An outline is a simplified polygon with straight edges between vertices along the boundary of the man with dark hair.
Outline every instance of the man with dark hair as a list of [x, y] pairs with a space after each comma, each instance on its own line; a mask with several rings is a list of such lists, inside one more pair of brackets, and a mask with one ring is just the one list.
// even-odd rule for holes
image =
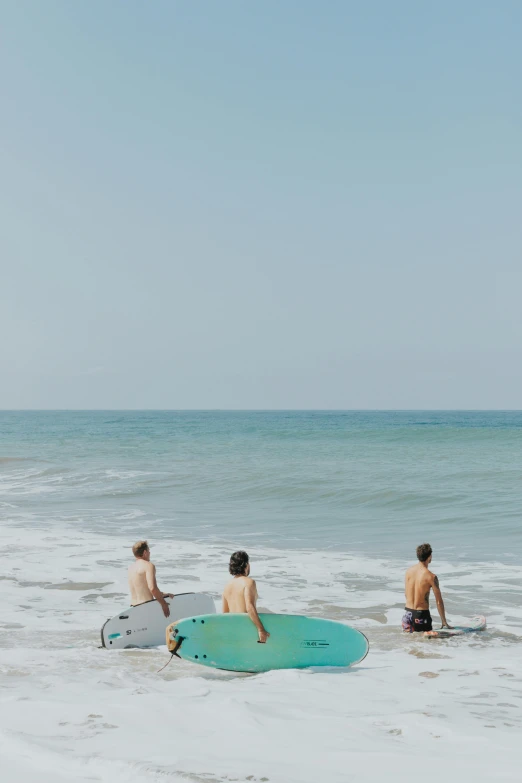
[[258, 614], [256, 607], [258, 595], [255, 581], [250, 576], [250, 566], [248, 553], [242, 551], [237, 551], [230, 557], [229, 571], [233, 578], [226, 586], [223, 595], [223, 613], [247, 613], [258, 630], [259, 642], [265, 643], [270, 635], [265, 629]]
[[128, 568], [128, 579], [131, 596], [131, 606], [135, 606], [156, 599], [161, 606], [165, 617], [169, 617], [170, 610], [165, 598], [174, 598], [173, 594], [163, 592], [159, 590], [156, 579], [156, 566], [150, 562], [150, 549], [147, 541], [138, 541], [132, 548], [133, 553], [136, 561]]
[[429, 609], [429, 596], [432, 589], [435, 597], [443, 628], [450, 628], [447, 622], [444, 605], [438, 579], [429, 569], [432, 558], [432, 547], [428, 544], [422, 544], [417, 547], [416, 553], [419, 562], [408, 569], [406, 573], [405, 584], [406, 607], [401, 626], [406, 633], [432, 631], [432, 619]]

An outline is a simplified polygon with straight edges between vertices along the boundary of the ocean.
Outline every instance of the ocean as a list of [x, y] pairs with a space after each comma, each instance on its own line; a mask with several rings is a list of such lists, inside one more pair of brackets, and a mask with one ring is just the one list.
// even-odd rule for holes
[[[373, 780], [385, 773], [392, 782], [414, 770], [429, 779], [519, 780], [522, 693], [522, 573], [520, 568], [522, 488], [522, 412], [280, 412], [172, 411], [22, 412], [0, 412], [0, 581], [5, 609], [0, 617], [0, 751], [7, 782], [37, 774], [40, 781], [258, 781], [287, 782]], [[174, 592], [205, 591], [219, 601], [231, 551], [248, 550], [263, 609], [333, 618], [350, 624], [367, 634], [371, 647], [367, 660], [350, 670], [283, 671], [251, 676], [214, 671], [176, 660], [158, 674], [168, 657], [165, 649], [110, 652], [98, 648], [102, 622], [128, 605], [126, 573], [134, 540], [148, 538], [162, 589]], [[415, 560], [415, 546], [427, 540], [434, 549], [432, 568], [438, 575], [451, 623], [485, 613], [489, 628], [479, 635], [439, 641], [412, 638], [401, 633], [404, 569]]]

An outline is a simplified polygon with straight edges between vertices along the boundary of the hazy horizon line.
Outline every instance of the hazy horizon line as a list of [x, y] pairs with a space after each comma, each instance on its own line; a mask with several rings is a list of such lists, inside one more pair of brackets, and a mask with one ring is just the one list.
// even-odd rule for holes
[[522, 409], [510, 408], [428, 408], [422, 407], [420, 408], [0, 408], [0, 413], [9, 413], [14, 412], [21, 413], [70, 412], [100, 413], [105, 412], [154, 412], [173, 413], [190, 412], [195, 413], [204, 412], [213, 413], [217, 412], [238, 413], [316, 412], [321, 413], [356, 413], [360, 412], [375, 413], [414, 412], [450, 412], [463, 413], [467, 412], [498, 413], [521, 413]]

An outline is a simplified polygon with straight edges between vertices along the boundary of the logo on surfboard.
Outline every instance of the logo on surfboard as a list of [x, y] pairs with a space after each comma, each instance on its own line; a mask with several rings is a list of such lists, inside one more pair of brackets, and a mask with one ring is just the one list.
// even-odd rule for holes
[[324, 648], [330, 646], [326, 640], [303, 640], [300, 645], [301, 648], [310, 648], [315, 649]]

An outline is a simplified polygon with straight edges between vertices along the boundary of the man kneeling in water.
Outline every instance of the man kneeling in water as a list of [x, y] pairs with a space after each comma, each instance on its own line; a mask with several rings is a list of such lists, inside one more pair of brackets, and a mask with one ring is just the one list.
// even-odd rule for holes
[[402, 619], [402, 629], [408, 633], [416, 632], [432, 631], [432, 619], [429, 609], [429, 596], [432, 589], [435, 597], [443, 628], [451, 628], [447, 622], [444, 605], [438, 579], [428, 568], [432, 559], [432, 548], [428, 543], [418, 546], [416, 552], [419, 562], [407, 570], [405, 580], [405, 588], [406, 604], [405, 613]]
[[128, 579], [131, 596], [131, 606], [135, 606], [156, 599], [161, 606], [165, 617], [169, 617], [170, 609], [164, 598], [174, 598], [173, 594], [163, 592], [159, 590], [156, 579], [156, 566], [150, 562], [150, 549], [147, 541], [139, 541], [133, 546], [132, 550], [135, 557], [135, 562], [128, 568]]
[[265, 629], [259, 617], [256, 607], [258, 595], [255, 581], [249, 577], [250, 571], [249, 555], [243, 551], [237, 551], [230, 557], [229, 571], [233, 578], [226, 586], [223, 595], [223, 613], [247, 613], [258, 630], [259, 642], [265, 643], [270, 635]]

